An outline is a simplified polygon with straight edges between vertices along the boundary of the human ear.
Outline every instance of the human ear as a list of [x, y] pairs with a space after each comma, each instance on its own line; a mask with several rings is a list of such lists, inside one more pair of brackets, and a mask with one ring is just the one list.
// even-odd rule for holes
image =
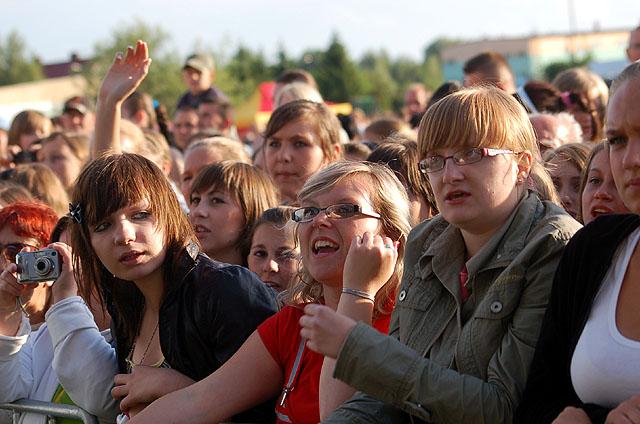
[[533, 161], [533, 156], [531, 152], [527, 150], [518, 153], [517, 166], [518, 170], [517, 175], [517, 182], [524, 182], [529, 176], [532, 167]]

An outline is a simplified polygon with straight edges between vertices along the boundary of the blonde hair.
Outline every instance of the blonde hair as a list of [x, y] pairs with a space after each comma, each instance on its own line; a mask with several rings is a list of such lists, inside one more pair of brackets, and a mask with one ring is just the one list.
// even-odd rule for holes
[[41, 142], [43, 145], [56, 139], [59, 138], [67, 145], [73, 154], [83, 165], [87, 162], [89, 155], [89, 137], [85, 134], [77, 132], [67, 132], [64, 131], [60, 132], [53, 132]]
[[20, 136], [26, 134], [35, 134], [38, 130], [48, 135], [52, 127], [52, 123], [50, 119], [40, 112], [33, 110], [24, 110], [17, 114], [12, 121], [8, 133], [8, 145], [20, 145]]
[[201, 147], [217, 151], [220, 153], [224, 160], [239, 162], [247, 164], [251, 164], [252, 162], [246, 150], [240, 141], [220, 136], [216, 136], [198, 140], [190, 144], [184, 151], [184, 156], [196, 149]]
[[294, 100], [299, 100], [303, 99], [318, 103], [323, 103], [323, 99], [319, 91], [309, 84], [300, 81], [286, 84], [277, 92], [274, 100], [274, 104], [276, 108]]
[[[298, 202], [302, 205], [317, 195], [327, 191], [346, 179], [357, 178], [367, 183], [369, 197], [376, 212], [380, 214], [381, 233], [399, 242], [398, 249], [398, 259], [393, 275], [385, 285], [376, 293], [374, 317], [391, 312], [389, 300], [394, 297], [399, 286], [403, 271], [403, 259], [406, 238], [410, 230], [410, 214], [407, 194], [403, 186], [391, 170], [384, 165], [365, 162], [339, 161], [331, 164], [316, 173], [307, 180], [298, 195]], [[298, 282], [287, 294], [287, 304], [298, 304], [310, 302], [319, 302], [323, 297], [323, 285], [315, 279], [301, 266], [297, 278]]]
[[68, 210], [69, 197], [61, 181], [51, 169], [45, 165], [40, 163], [19, 164], [16, 168], [16, 172], [11, 181], [18, 183], [27, 189], [35, 199], [39, 200], [52, 208], [60, 216], [66, 214]]
[[501, 149], [509, 149], [515, 152], [530, 151], [533, 159], [529, 177], [528, 186], [539, 194], [542, 199], [558, 203], [554, 187], [549, 174], [542, 164], [536, 160], [540, 155], [535, 133], [526, 111], [514, 97], [495, 87], [487, 86], [464, 89], [447, 96], [428, 109], [420, 124], [418, 134], [418, 149], [420, 159], [427, 157], [434, 150], [447, 147], [464, 148], [489, 147]]

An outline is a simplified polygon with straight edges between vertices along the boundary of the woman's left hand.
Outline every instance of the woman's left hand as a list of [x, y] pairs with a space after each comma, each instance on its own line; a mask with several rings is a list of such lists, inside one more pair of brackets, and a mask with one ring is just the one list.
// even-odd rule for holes
[[111, 392], [112, 396], [116, 399], [121, 399], [120, 408], [125, 413], [136, 405], [144, 404], [148, 404], [168, 393], [175, 391], [194, 383], [194, 381], [175, 370], [166, 368], [160, 368], [138, 365], [133, 368], [131, 374], [117, 374], [114, 379], [115, 386]]
[[369, 232], [365, 232], [361, 237], [357, 236], [353, 239], [345, 261], [343, 276], [343, 287], [359, 290], [375, 295], [382, 286], [390, 279], [393, 274], [398, 257], [397, 244], [388, 237], [380, 235], [375, 235]]
[[322, 305], [314, 304], [310, 304], [304, 307], [305, 316], [301, 317], [299, 322], [302, 328], [300, 333], [303, 338], [307, 340], [307, 345], [311, 350], [331, 358], [335, 359], [338, 355], [345, 339], [356, 324], [354, 320], [336, 312], [329, 307]]

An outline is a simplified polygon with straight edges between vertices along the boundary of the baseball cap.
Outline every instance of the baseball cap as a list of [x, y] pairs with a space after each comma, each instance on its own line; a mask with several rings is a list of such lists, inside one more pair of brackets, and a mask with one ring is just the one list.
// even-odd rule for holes
[[214, 68], [214, 62], [213, 58], [209, 55], [205, 54], [191, 54], [187, 59], [182, 69], [189, 67], [201, 72], [208, 70], [212, 71]]

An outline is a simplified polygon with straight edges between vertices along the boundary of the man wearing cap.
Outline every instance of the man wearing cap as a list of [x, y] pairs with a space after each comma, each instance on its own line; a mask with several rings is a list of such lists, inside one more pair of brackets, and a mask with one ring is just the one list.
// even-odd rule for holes
[[210, 99], [214, 101], [221, 100], [229, 101], [223, 92], [212, 84], [215, 76], [215, 65], [212, 57], [205, 54], [193, 54], [187, 58], [182, 70], [183, 81], [190, 89], [179, 99], [177, 106], [177, 110], [187, 106], [196, 110], [203, 99]]
[[74, 96], [65, 101], [62, 114], [60, 118], [60, 122], [64, 129], [68, 131], [74, 131], [88, 134], [92, 132], [94, 128], [95, 118], [89, 107], [88, 101], [85, 97], [79, 96]]

